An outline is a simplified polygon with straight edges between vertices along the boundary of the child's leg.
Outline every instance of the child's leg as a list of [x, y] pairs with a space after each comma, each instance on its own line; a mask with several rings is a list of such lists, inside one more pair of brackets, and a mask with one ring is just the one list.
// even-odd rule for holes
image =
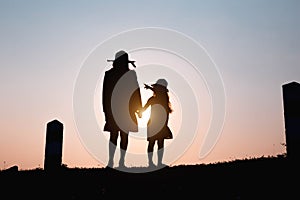
[[154, 166], [153, 159], [152, 161], [153, 155], [153, 153], [155, 141], [153, 140], [149, 140], [148, 143], [148, 150], [147, 148], [148, 156], [148, 161], [149, 167], [150, 167]]
[[158, 166], [162, 166], [163, 165], [162, 161], [164, 152], [164, 139], [160, 139], [159, 141], [158, 139], [158, 149], [157, 153], [158, 159]]

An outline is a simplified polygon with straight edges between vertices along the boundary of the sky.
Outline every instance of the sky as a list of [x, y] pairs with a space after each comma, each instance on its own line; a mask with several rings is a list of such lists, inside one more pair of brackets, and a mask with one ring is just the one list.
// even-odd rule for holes
[[[281, 1], [277, 0], [211, 1], [105, 1], [81, 1], [77, 0], [47, 1], [6, 1], [0, 0], [0, 73], [1, 79], [0, 90], [1, 94], [0, 109], [0, 170], [16, 165], [21, 169], [31, 169], [43, 166], [44, 160], [46, 124], [55, 118], [64, 124], [63, 153], [62, 162], [70, 167], [101, 167], [105, 165], [105, 151], [108, 134], [102, 132], [103, 116], [100, 103], [102, 74], [104, 70], [111, 66], [102, 58], [113, 59], [115, 51], [128, 46], [129, 41], [121, 40], [115, 48], [107, 49], [107, 54], [101, 54], [102, 48], [117, 36], [135, 30], [143, 30], [151, 27], [172, 33], [176, 36], [183, 35], [202, 47], [201, 53], [204, 59], [209, 59], [218, 73], [224, 89], [218, 95], [224, 92], [225, 99], [220, 103], [225, 105], [224, 123], [219, 127], [218, 137], [214, 138], [214, 143], [205, 156], [199, 157], [202, 148], [205, 143], [205, 135], [209, 128], [215, 102], [210, 100], [212, 93], [205, 83], [211, 81], [206, 75], [203, 68], [198, 68], [203, 77], [196, 75], [191, 68], [184, 70], [178, 66], [171, 70], [167, 67], [158, 68], [158, 64], [169, 65], [189, 65], [177, 56], [170, 56], [170, 52], [163, 52], [151, 50], [133, 51], [131, 55], [136, 59], [138, 76], [141, 86], [143, 81], [154, 82], [162, 73], [185, 72], [191, 79], [183, 79], [188, 83], [192, 93], [196, 90], [196, 100], [181, 99], [182, 91], [171, 78], [182, 77], [175, 73], [170, 78], [170, 98], [174, 106], [174, 112], [170, 120], [170, 125], [174, 132], [175, 138], [166, 143], [173, 149], [172, 142], [176, 140], [177, 135], [182, 135], [180, 125], [201, 116], [200, 120], [193, 138], [182, 139], [188, 144], [167, 163], [173, 165], [212, 163], [232, 160], [265, 156], [271, 156], [286, 153], [282, 95], [282, 85], [294, 81], [300, 82], [300, 11], [300, 2], [295, 0]], [[92, 61], [94, 67], [99, 60], [98, 75], [93, 93], [95, 98], [94, 109], [99, 129], [99, 133], [83, 134], [80, 127], [89, 126], [90, 121], [79, 125], [75, 103], [81, 101], [75, 98], [81, 76]], [[147, 142], [137, 135], [132, 141], [137, 140], [139, 144], [129, 143], [129, 151], [133, 154], [139, 154], [147, 149]], [[183, 114], [187, 104], [196, 104], [200, 114]], [[143, 162], [132, 160], [128, 160], [128, 166], [140, 166]], [[144, 102], [150, 94], [141, 88]], [[144, 76], [150, 68], [152, 76]], [[164, 62], [149, 63], [150, 59]], [[166, 158], [173, 153], [166, 151]], [[85, 83], [79, 87], [84, 91]], [[188, 57], [193, 52], [185, 52]], [[179, 48], [175, 41], [174, 48]]]

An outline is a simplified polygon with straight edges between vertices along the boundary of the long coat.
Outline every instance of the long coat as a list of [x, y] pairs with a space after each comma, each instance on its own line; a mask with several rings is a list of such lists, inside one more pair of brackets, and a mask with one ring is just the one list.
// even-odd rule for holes
[[136, 72], [133, 70], [116, 68], [114, 67], [109, 70], [105, 72], [103, 83], [102, 102], [106, 122], [104, 126], [104, 131], [115, 131], [134, 132], [138, 132], [138, 126], [136, 114], [135, 112], [141, 108], [142, 106], [140, 90], [138, 82]]

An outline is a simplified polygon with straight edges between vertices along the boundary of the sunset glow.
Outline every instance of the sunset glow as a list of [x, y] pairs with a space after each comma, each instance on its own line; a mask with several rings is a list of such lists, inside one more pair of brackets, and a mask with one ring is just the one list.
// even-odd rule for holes
[[[104, 72], [112, 66], [108, 59], [113, 59], [117, 50], [124, 49], [129, 52], [130, 58], [135, 61], [138, 80], [144, 105], [153, 92], [144, 89], [144, 83], [151, 84], [161, 77], [168, 80], [169, 93], [174, 112], [170, 114], [169, 124], [174, 134], [174, 138], [166, 141], [166, 151], [164, 159], [171, 165], [210, 163], [253, 157], [272, 156], [285, 153], [285, 131], [282, 96], [282, 85], [292, 81], [300, 82], [300, 50], [299, 37], [300, 1], [178, 1], [170, 2], [156, 1], [150, 4], [138, 1], [122, 2], [122, 7], [118, 1], [30, 1], [0, 1], [1, 44], [0, 51], [1, 96], [0, 111], [0, 170], [15, 165], [22, 169], [42, 168], [44, 163], [46, 128], [47, 123], [55, 119], [64, 124], [63, 151], [62, 162], [70, 167], [102, 167], [106, 165], [108, 150], [109, 133], [103, 131], [105, 120], [102, 105], [102, 84]], [[139, 121], [139, 133], [130, 133], [127, 166], [144, 166], [147, 162], [146, 126], [150, 115], [150, 109], [147, 109]]]

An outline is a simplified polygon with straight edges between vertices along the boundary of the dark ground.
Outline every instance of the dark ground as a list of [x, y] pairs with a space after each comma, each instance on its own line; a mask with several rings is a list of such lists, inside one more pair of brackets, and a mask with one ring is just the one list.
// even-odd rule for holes
[[130, 173], [119, 171], [114, 169], [94, 168], [90, 169], [80, 168], [64, 168], [60, 172], [52, 173], [48, 173], [41, 169], [19, 171], [16, 169], [5, 170], [0, 172], [0, 183], [1, 199], [107, 199], [116, 199], [121, 197], [123, 199], [161, 199], [159, 198], [194, 199], [300, 199], [300, 172], [299, 164], [288, 160], [282, 156], [268, 158], [265, 157], [252, 159], [238, 160], [230, 162], [202, 165], [184, 165], [164, 168], [156, 171], [145, 173]]

